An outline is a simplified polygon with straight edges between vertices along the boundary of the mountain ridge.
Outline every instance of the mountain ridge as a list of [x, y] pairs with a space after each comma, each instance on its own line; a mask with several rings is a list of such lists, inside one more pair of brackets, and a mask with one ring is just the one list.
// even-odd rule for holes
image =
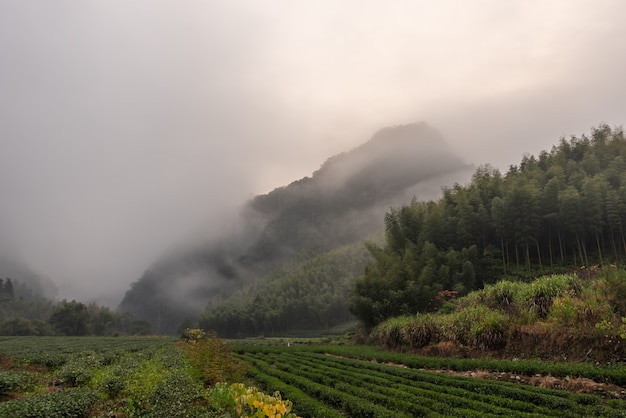
[[[119, 309], [130, 313], [136, 318], [150, 322], [158, 333], [174, 333], [183, 319], [197, 317], [203, 308], [218, 305], [234, 291], [253, 283], [273, 268], [297, 255], [301, 257], [312, 256], [364, 239], [368, 235], [382, 228], [384, 213], [391, 207], [414, 197], [407, 194], [413, 188], [453, 173], [460, 173], [474, 168], [457, 157], [435, 129], [422, 122], [385, 128], [379, 131], [363, 144], [349, 151], [330, 157], [313, 174], [253, 198], [242, 209], [239, 236], [230, 236], [170, 259], [159, 260], [137, 281], [132, 284], [121, 303]], [[438, 191], [445, 184], [437, 184]]]

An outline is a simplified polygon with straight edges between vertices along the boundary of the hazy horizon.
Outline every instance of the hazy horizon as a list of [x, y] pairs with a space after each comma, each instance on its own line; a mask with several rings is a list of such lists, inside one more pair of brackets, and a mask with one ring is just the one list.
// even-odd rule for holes
[[192, 239], [209, 237], [223, 227], [224, 216], [253, 196], [313, 174], [328, 157], [357, 147], [383, 127], [424, 121], [441, 132], [460, 157], [472, 164], [490, 163], [502, 170], [520, 160], [523, 154], [548, 150], [562, 137], [585, 134], [602, 121], [612, 126], [626, 124], [623, 75], [626, 71], [626, 3], [618, 0], [582, 1], [375, 1], [313, 2], [195, 1], [19, 2], [0, 0], [0, 220], [0, 252], [22, 260], [38, 273], [53, 278], [61, 298], [116, 304], [128, 288], [158, 256]]

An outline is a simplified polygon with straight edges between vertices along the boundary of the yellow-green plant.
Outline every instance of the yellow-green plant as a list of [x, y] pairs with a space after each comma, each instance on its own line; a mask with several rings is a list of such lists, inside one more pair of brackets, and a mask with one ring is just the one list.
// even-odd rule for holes
[[288, 400], [283, 400], [279, 392], [269, 395], [262, 392], [255, 387], [248, 387], [241, 383], [228, 384], [222, 382], [216, 384], [209, 393], [208, 399], [214, 408], [241, 418], [297, 418], [295, 414], [291, 412], [292, 408], [292, 403]]

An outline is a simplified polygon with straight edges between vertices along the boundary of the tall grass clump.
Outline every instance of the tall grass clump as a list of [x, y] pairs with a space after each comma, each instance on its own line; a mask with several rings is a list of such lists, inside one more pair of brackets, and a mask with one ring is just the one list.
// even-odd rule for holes
[[594, 289], [597, 298], [602, 298], [608, 303], [616, 314], [622, 317], [626, 317], [626, 271], [615, 267], [616, 266], [610, 266], [603, 269], [601, 273], [600, 278], [595, 285]]
[[487, 350], [503, 348], [506, 344], [511, 321], [508, 315], [498, 311], [487, 307], [483, 305], [477, 305], [464, 308], [454, 313], [436, 316], [434, 318], [435, 325], [434, 327], [437, 331], [437, 335], [433, 342], [452, 341], [460, 345], [483, 350]]
[[579, 278], [573, 275], [553, 275], [539, 278], [522, 288], [522, 299], [527, 307], [535, 312], [539, 318], [545, 319], [549, 313], [552, 303], [555, 298], [563, 296], [567, 294], [576, 295], [580, 293], [581, 289], [581, 282]]
[[437, 324], [433, 319], [433, 315], [429, 314], [418, 314], [405, 324], [402, 330], [404, 338], [408, 343], [411, 348], [422, 348], [437, 340], [438, 334], [440, 334]]
[[405, 328], [415, 318], [411, 316], [401, 316], [399, 317], [394, 317], [387, 320], [375, 327], [371, 334], [371, 338], [373, 342], [388, 349], [397, 350], [410, 346]]
[[476, 292], [476, 295], [479, 302], [491, 309], [500, 310], [507, 313], [514, 314], [518, 313], [523, 300], [523, 289], [528, 284], [503, 280], [494, 284], [486, 286], [482, 291]]

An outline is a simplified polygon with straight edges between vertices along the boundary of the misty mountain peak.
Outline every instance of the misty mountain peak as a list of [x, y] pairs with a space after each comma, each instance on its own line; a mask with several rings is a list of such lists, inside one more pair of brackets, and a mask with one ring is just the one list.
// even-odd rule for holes
[[[416, 195], [421, 199], [431, 199], [437, 197], [443, 185], [449, 184], [468, 172], [469, 166], [456, 156], [436, 130], [422, 122], [382, 129], [360, 146], [330, 158], [310, 177], [305, 177], [263, 195], [257, 196], [242, 208], [242, 229], [246, 231], [239, 237], [224, 238], [224, 242], [229, 242], [227, 251], [218, 241], [200, 250], [167, 260], [149, 271], [129, 289], [122, 302], [121, 309], [132, 313], [135, 317], [153, 322], [155, 318], [169, 318], [167, 324], [158, 321], [153, 324], [160, 332], [171, 332], [185, 316], [191, 317], [198, 314], [190, 306], [213, 306], [238, 288], [253, 284], [269, 271], [296, 257], [311, 256], [362, 240], [381, 230], [385, 212], [392, 206], [403, 204]], [[173, 287], [177, 289], [193, 289], [174, 298], [171, 291]], [[188, 301], [185, 308], [181, 308], [180, 300]], [[169, 295], [164, 289], [170, 289]]]
[[373, 135], [371, 139], [353, 150], [330, 158], [314, 173], [313, 178], [318, 180], [324, 189], [342, 188], [370, 190], [374, 188], [385, 194], [392, 193], [410, 186], [424, 178], [444, 173], [465, 166], [461, 159], [455, 155], [438, 131], [424, 122], [394, 126], [381, 129]]

